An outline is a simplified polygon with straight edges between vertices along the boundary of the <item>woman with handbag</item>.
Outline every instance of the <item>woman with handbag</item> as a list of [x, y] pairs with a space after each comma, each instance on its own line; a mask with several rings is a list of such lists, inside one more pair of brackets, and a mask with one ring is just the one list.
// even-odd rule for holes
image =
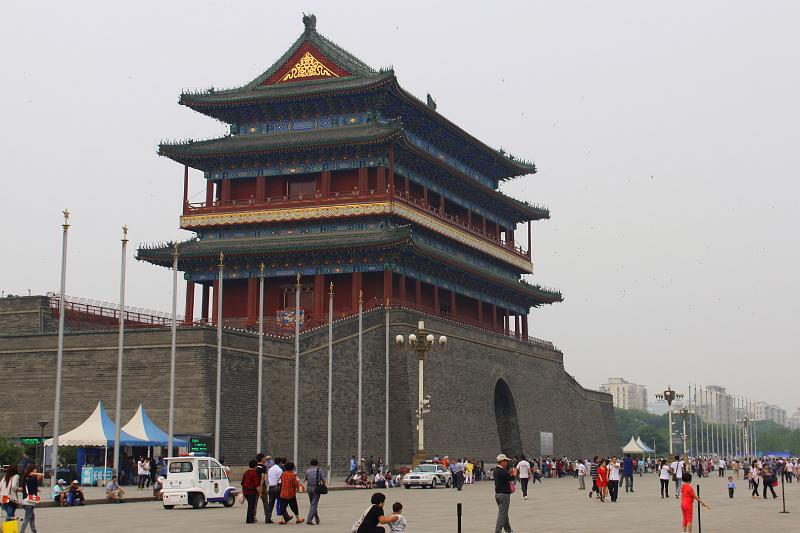
[[324, 471], [318, 467], [318, 460], [313, 458], [310, 462], [311, 467], [306, 470], [305, 479], [307, 492], [310, 502], [310, 507], [307, 519], [307, 524], [314, 524], [315, 520], [318, 526], [320, 522], [318, 512], [318, 504], [321, 495], [327, 494], [326, 475]]
[[11, 521], [15, 520], [15, 513], [17, 506], [17, 492], [19, 484], [18, 466], [14, 465], [10, 465], [6, 470], [4, 476], [0, 481], [0, 504], [3, 510], [6, 514], [5, 521]]
[[34, 511], [35, 507], [40, 501], [40, 497], [38, 493], [39, 481], [45, 476], [38, 472], [36, 466], [30, 464], [26, 469], [21, 481], [23, 499], [24, 517], [20, 531], [20, 533], [24, 533], [30, 523], [32, 533], [37, 533], [35, 522], [35, 516]]

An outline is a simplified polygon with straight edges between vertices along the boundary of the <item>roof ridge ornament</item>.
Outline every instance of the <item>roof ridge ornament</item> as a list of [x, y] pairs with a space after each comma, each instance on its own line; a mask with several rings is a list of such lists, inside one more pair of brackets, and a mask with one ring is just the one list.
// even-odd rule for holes
[[305, 34], [307, 35], [313, 32], [316, 33], [316, 21], [317, 21], [316, 17], [313, 13], [305, 14], [304, 12], [302, 19], [303, 23], [305, 27]]

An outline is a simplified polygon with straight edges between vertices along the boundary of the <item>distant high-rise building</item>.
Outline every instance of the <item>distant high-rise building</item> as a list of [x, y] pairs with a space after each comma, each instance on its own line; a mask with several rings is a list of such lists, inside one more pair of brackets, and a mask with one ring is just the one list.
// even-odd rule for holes
[[789, 428], [797, 430], [800, 429], [800, 407], [798, 407], [793, 414], [787, 421]]
[[621, 378], [609, 378], [607, 383], [600, 384], [600, 390], [613, 395], [613, 406], [625, 409], [647, 410], [648, 406], [647, 399], [647, 390], [645, 386], [629, 382]]
[[[788, 426], [787, 413], [785, 409], [773, 404], [769, 404], [765, 402], [757, 402], [755, 405], [755, 420], [768, 420], [784, 426]], [[799, 413], [795, 413], [796, 416]]]

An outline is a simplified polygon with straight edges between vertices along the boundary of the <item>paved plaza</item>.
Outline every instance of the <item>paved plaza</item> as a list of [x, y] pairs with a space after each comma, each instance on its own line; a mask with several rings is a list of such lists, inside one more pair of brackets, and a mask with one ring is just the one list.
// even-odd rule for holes
[[[519, 489], [513, 497], [510, 514], [512, 526], [517, 533], [549, 531], [572, 532], [600, 531], [657, 533], [680, 531], [680, 511], [677, 499], [662, 500], [659, 495], [658, 479], [651, 473], [635, 480], [636, 493], [626, 494], [622, 489], [618, 503], [599, 503], [595, 499], [589, 500], [586, 491], [577, 491], [577, 481], [573, 479], [549, 480], [535, 486], [529, 493], [529, 500], [523, 501]], [[181, 509], [165, 511], [158, 502], [141, 502], [118, 505], [91, 505], [79, 508], [45, 508], [37, 510], [38, 530], [42, 533], [77, 533], [94, 532], [139, 533], [179, 532], [216, 533], [227, 531], [274, 529], [308, 529], [306, 525], [270, 526], [244, 524], [245, 508], [238, 505], [231, 509], [210, 506], [203, 510]], [[492, 533], [496, 512], [491, 481], [464, 487], [462, 493], [449, 489], [387, 489], [387, 509], [395, 501], [402, 501], [410, 532], [442, 533], [456, 531], [456, 503], [463, 502], [462, 532]], [[713, 509], [702, 514], [703, 532], [752, 531], [756, 530], [786, 532], [800, 530], [800, 483], [786, 485], [787, 509], [791, 514], [779, 514], [781, 499], [764, 501], [751, 499], [746, 482], [738, 481], [735, 500], [729, 500], [723, 478], [712, 477], [701, 481], [701, 495]], [[368, 505], [372, 490], [333, 491], [322, 499], [320, 508], [321, 524], [312, 531], [345, 533]], [[301, 513], [308, 511], [308, 500], [300, 494]], [[259, 508], [259, 521], [263, 522], [263, 513]]]

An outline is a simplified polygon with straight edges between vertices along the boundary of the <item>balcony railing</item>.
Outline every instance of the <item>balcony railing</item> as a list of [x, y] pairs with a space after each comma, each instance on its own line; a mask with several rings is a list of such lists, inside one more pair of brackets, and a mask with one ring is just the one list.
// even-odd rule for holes
[[[105, 302], [82, 298], [76, 298], [65, 295], [64, 307], [66, 320], [82, 324], [89, 324], [114, 326], [119, 323], [120, 311], [119, 305]], [[130, 307], [126, 306], [123, 311], [126, 327], [140, 327], [167, 326], [171, 325], [171, 314], [147, 309]], [[57, 316], [60, 308], [58, 293], [48, 293], [50, 300], [50, 307], [53, 311], [54, 316]], [[179, 322], [183, 321], [183, 317], [179, 315], [175, 318]]]
[[252, 210], [285, 209], [319, 206], [330, 206], [369, 201], [396, 201], [408, 206], [490, 243], [500, 247], [518, 256], [530, 259], [530, 251], [517, 246], [512, 242], [504, 241], [494, 234], [485, 231], [480, 227], [469, 224], [464, 220], [409, 194], [395, 189], [393, 195], [389, 190], [383, 191], [370, 190], [364, 191], [355, 190], [351, 191], [290, 195], [277, 197], [268, 197], [260, 201], [254, 198], [233, 200], [217, 200], [210, 203], [186, 203], [184, 210], [184, 215], [195, 215], [215, 213], [234, 213]]

